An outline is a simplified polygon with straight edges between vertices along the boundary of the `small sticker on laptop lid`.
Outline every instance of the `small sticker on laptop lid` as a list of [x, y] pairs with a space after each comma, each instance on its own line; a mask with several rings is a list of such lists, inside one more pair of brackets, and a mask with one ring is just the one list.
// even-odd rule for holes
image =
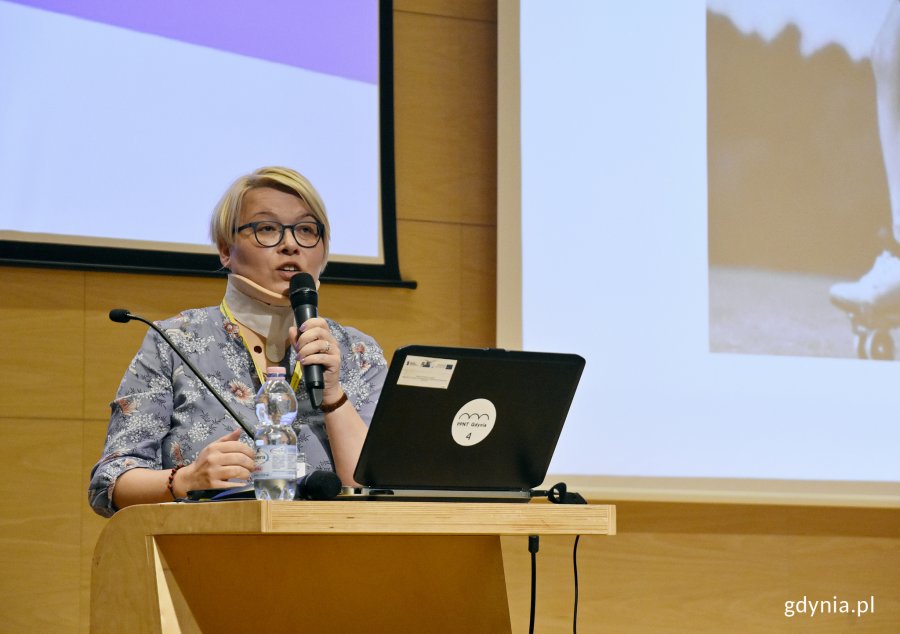
[[451, 431], [454, 441], [461, 446], [469, 446], [477, 444], [486, 438], [493, 430], [496, 419], [496, 408], [490, 400], [483, 398], [479, 398], [470, 401], [461, 407], [454, 418]]
[[458, 360], [412, 356], [407, 357], [396, 384], [402, 385], [440, 389], [447, 389]]

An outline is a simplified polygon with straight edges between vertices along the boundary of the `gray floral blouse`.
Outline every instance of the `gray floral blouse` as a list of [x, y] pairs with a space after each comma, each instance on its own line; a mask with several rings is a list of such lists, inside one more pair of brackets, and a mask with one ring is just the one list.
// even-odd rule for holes
[[[121, 474], [133, 468], [168, 469], [193, 462], [206, 445], [235, 429], [236, 425], [224, 409], [155, 331], [149, 329], [140, 349], [126, 371], [111, 407], [111, 416], [103, 455], [92, 470], [88, 494], [90, 504], [97, 513], [109, 517], [117, 510], [112, 501], [112, 486]], [[241, 338], [238, 325], [227, 320], [217, 306], [188, 310], [173, 318], [157, 323], [191, 360], [251, 428], [256, 424], [254, 400], [260, 384], [252, 359]], [[341, 348], [341, 386], [365, 423], [370, 423], [387, 371], [383, 351], [372, 338], [357, 330], [328, 320], [331, 331]], [[311, 407], [302, 381], [297, 390], [299, 413], [294, 425], [300, 447], [311, 469], [333, 470], [332, 455], [324, 424], [324, 415]], [[290, 345], [282, 362], [289, 378], [295, 369], [296, 353]], [[242, 433], [241, 439], [252, 446], [252, 440]]]

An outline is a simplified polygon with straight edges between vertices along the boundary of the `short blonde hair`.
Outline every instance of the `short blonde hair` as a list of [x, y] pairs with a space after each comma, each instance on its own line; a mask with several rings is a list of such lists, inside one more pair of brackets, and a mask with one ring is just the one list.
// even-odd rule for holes
[[307, 178], [290, 168], [274, 166], [260, 168], [235, 180], [216, 205], [210, 222], [210, 237], [218, 250], [229, 249], [234, 243], [244, 197], [247, 192], [253, 189], [268, 187], [297, 196], [306, 203], [315, 219], [324, 225], [324, 231], [321, 240], [324, 247], [323, 270], [328, 259], [330, 232], [330, 226], [324, 203], [316, 189]]

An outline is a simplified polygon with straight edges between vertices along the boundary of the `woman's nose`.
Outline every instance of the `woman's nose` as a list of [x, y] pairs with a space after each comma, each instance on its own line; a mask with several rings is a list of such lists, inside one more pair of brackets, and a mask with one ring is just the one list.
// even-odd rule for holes
[[282, 240], [278, 247], [278, 251], [282, 253], [297, 253], [300, 251], [300, 247], [290, 232], [286, 231]]

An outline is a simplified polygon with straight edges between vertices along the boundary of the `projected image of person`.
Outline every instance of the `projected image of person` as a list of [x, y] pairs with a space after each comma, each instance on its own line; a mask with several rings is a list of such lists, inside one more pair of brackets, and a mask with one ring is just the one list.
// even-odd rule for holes
[[832, 302], [841, 307], [851, 311], [866, 306], [876, 309], [900, 309], [900, 2], [893, 2], [873, 48], [871, 59], [876, 87], [877, 116], [891, 209], [892, 225], [892, 239], [888, 247], [877, 257], [871, 270], [856, 281], [835, 284], [831, 289]]
[[707, 0], [708, 176], [708, 214], [710, 350], [714, 352], [845, 358], [894, 359], [900, 324], [900, 2], [896, 0], [841, 0], [831, 3], [787, 3], [771, 0], [745, 3], [734, 0]]
[[[301, 405], [295, 428], [311, 468], [333, 470], [349, 485], [384, 380], [386, 364], [382, 350], [370, 336], [321, 316], [307, 320], [298, 331], [287, 295], [292, 276], [305, 271], [317, 281], [328, 260], [330, 228], [324, 204], [312, 184], [303, 175], [284, 167], [265, 167], [237, 179], [224, 194], [211, 217], [211, 236], [229, 275], [221, 305], [185, 311], [158, 324], [183, 349], [240, 416], [251, 425], [255, 421], [254, 400], [267, 366], [283, 366]], [[90, 474], [89, 501], [94, 510], [105, 517], [128, 505], [168, 501], [185, 496], [188, 490], [236, 487], [249, 479], [255, 463], [252, 440], [237, 427], [218, 402], [153, 330], [149, 331], [124, 376], [112, 405], [107, 437], [102, 456]], [[313, 408], [302, 383], [302, 367], [313, 363], [324, 367], [323, 412]]]

